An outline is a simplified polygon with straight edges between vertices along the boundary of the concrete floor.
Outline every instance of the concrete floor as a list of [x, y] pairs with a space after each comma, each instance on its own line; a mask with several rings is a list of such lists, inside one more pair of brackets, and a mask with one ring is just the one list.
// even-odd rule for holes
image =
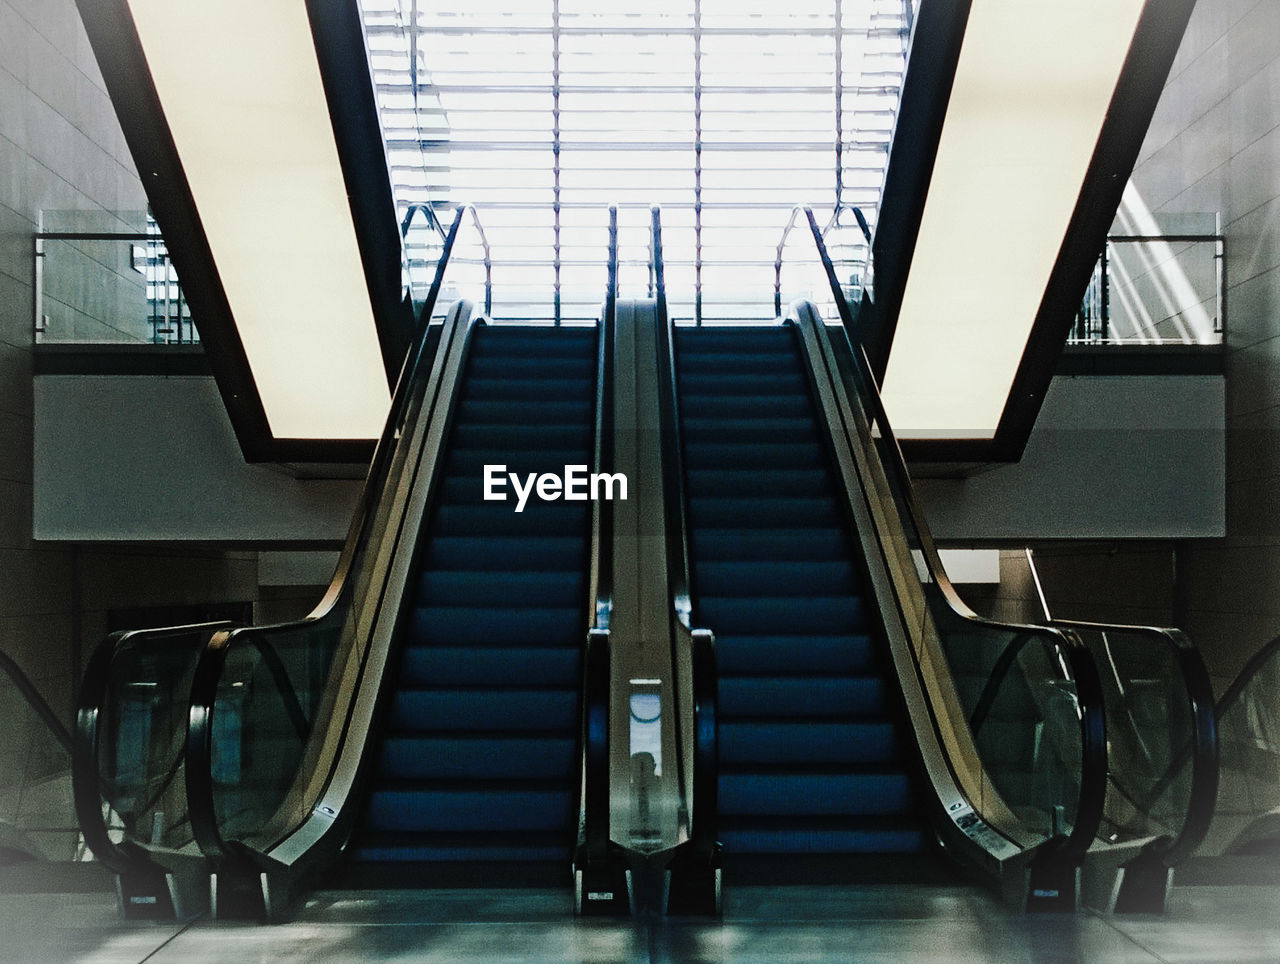
[[269, 927], [197, 920], [187, 925], [123, 924], [116, 919], [114, 900], [109, 894], [0, 894], [0, 962], [227, 962], [336, 962], [369, 961], [475, 962], [808, 962], [812, 961], [949, 962], [1280, 962], [1280, 887], [1176, 887], [1170, 913], [1165, 918], [1107, 917], [1087, 912], [1067, 919], [1020, 917], [977, 888], [896, 885], [869, 887], [739, 887], [727, 893], [724, 921], [648, 921], [633, 923], [573, 919], [567, 893], [519, 891], [336, 891], [316, 893], [291, 923]]

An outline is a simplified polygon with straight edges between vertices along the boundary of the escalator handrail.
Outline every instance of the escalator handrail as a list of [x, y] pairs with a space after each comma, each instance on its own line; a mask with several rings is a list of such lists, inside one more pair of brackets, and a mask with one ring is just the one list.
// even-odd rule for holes
[[[595, 400], [594, 451], [595, 471], [599, 473], [612, 472], [615, 460], [614, 401], [613, 374], [619, 275], [618, 232], [618, 208], [611, 204], [609, 212], [608, 283], [598, 349], [596, 396]], [[589, 601], [593, 629], [608, 630], [613, 602], [613, 503], [607, 499], [594, 501], [593, 540], [595, 550], [592, 597]]]
[[[791, 211], [776, 248], [774, 267], [774, 309], [777, 316], [782, 316], [782, 298], [781, 293], [785, 246], [798, 217], [805, 209], [797, 204]], [[828, 222], [821, 230], [821, 235], [824, 239], [833, 226], [837, 225], [840, 212], [847, 210], [853, 214], [860, 230], [868, 245], [869, 253], [872, 240], [872, 234], [866, 218], [860, 207], [850, 204], [840, 204], [835, 207]]]
[[423, 315], [429, 320], [439, 293], [439, 284], [443, 269], [449, 262], [454, 238], [457, 233], [458, 220], [465, 211], [470, 214], [483, 251], [482, 262], [485, 270], [484, 297], [484, 314], [489, 315], [492, 309], [492, 255], [491, 248], [474, 203], [460, 205], [455, 212], [455, 222], [446, 230], [438, 217], [433, 204], [425, 202], [415, 202], [408, 205], [400, 226], [404, 256], [407, 262], [408, 254], [407, 236], [415, 214], [424, 214], [429, 226], [440, 235], [443, 247], [441, 255], [436, 267], [436, 276], [432, 286], [435, 297], [429, 296], [429, 303]]
[[[718, 815], [717, 674], [714, 638], [710, 631], [693, 629], [692, 594], [688, 530], [689, 511], [685, 477], [674, 351], [674, 323], [669, 314], [666, 295], [660, 207], [651, 207], [650, 254], [658, 337], [658, 397], [662, 460], [662, 479], [669, 600], [672, 618], [672, 647], [678, 645], [681, 630], [690, 634], [692, 678], [688, 683], [694, 695], [694, 720], [679, 723], [692, 726], [693, 752], [692, 786], [684, 789], [692, 795], [692, 818], [688, 834], [695, 859], [708, 862], [715, 853]], [[673, 650], [673, 672], [681, 663]], [[684, 741], [678, 738], [676, 747], [682, 747]], [[684, 766], [677, 766], [677, 772], [683, 774]]]
[[667, 563], [670, 599], [676, 618], [688, 629], [692, 629], [691, 595], [692, 591], [688, 543], [688, 507], [684, 479], [682, 433], [679, 421], [674, 352], [674, 327], [668, 311], [665, 283], [660, 209], [655, 205], [651, 210], [651, 233], [650, 240], [659, 344], [659, 423], [670, 432], [670, 439], [663, 444], [663, 488], [665, 513], [669, 521], [666, 527]]
[[[1216, 805], [1220, 772], [1216, 713], [1211, 679], [1199, 651], [1180, 629], [1131, 625], [1106, 624], [1074, 620], [1054, 620], [1048, 625], [1087, 632], [1112, 633], [1144, 637], [1154, 646], [1170, 649], [1186, 694], [1191, 723], [1191, 738], [1184, 752], [1191, 757], [1191, 784], [1186, 816], [1178, 833], [1152, 842], [1145, 851], [1148, 856], [1171, 868], [1191, 856], [1203, 841], [1209, 830]], [[1151, 798], [1153, 803], [1161, 795], [1186, 756], [1179, 755], [1154, 785]]]
[[0, 668], [12, 681], [24, 699], [45, 725], [60, 745], [70, 754], [73, 750], [73, 743], [71, 733], [49, 705], [29, 678], [9, 655], [0, 650]]
[[979, 617], [964, 603], [948, 577], [916, 497], [903, 452], [894, 433], [865, 352], [856, 336], [853, 314], [836, 275], [834, 267], [811, 207], [796, 206], [806, 217], [838, 311], [851, 358], [860, 385], [855, 386], [873, 424], [878, 426], [886, 445], [885, 471], [897, 491], [918, 537], [920, 550], [927, 570], [953, 613], [970, 624], [1018, 634], [1030, 632], [1054, 637], [1077, 688], [1076, 697], [1080, 710], [1081, 757], [1080, 788], [1075, 820], [1071, 833], [1059, 844], [1059, 854], [1077, 865], [1082, 861], [1102, 825], [1106, 797], [1107, 755], [1102, 688], [1098, 671], [1083, 642], [1069, 632], [1054, 628], [1004, 623]]
[[[104, 792], [99, 765], [100, 722], [105, 711], [111, 685], [111, 667], [118, 655], [127, 647], [139, 641], [162, 642], [166, 639], [196, 634], [204, 636], [230, 624], [219, 622], [110, 633], [94, 650], [86, 666], [77, 699], [76, 723], [71, 747], [73, 801], [78, 823], [86, 844], [101, 863], [117, 874], [157, 875], [164, 872], [148, 848], [132, 840], [113, 841], [103, 805]], [[178, 769], [172, 767], [162, 783], [161, 792], [169, 786]]]
[[443, 340], [435, 353], [427, 352], [432, 327], [430, 321], [443, 286], [443, 281], [465, 214], [470, 213], [477, 228], [481, 225], [473, 204], [459, 205], [445, 239], [433, 281], [418, 318], [413, 341], [402, 365], [387, 421], [376, 446], [361, 494], [335, 572], [323, 597], [308, 615], [299, 620], [212, 634], [204, 646], [193, 681], [188, 717], [186, 781], [193, 833], [203, 853], [216, 859], [231, 856], [233, 852], [218, 826], [214, 799], [213, 758], [213, 714], [219, 686], [229, 649], [235, 641], [244, 640], [255, 644], [264, 636], [303, 628], [318, 623], [334, 612], [349, 584], [355, 559], [366, 540], [366, 531], [376, 500], [386, 486], [402, 427], [412, 404], [412, 388], [420, 372], [432, 365], [435, 354], [448, 349]]
[[[593, 510], [591, 595], [588, 601], [591, 626], [587, 637], [583, 665], [582, 771], [583, 827], [588, 862], [598, 866], [607, 861], [610, 832], [610, 767], [609, 724], [611, 669], [608, 634], [613, 604], [613, 513], [611, 500], [595, 500]], [[608, 284], [598, 347], [595, 420], [594, 460], [596, 473], [611, 472], [614, 464], [614, 430], [613, 371], [618, 285], [618, 228], [616, 204], [609, 208]]]

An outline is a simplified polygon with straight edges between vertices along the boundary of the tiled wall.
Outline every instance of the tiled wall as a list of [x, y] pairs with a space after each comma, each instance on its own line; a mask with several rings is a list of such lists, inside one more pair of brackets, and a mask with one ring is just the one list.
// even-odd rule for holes
[[1227, 382], [1227, 535], [1225, 539], [1183, 546], [1178, 559], [1185, 580], [1187, 624], [1221, 681], [1234, 674], [1248, 654], [1280, 630], [1280, 4], [1274, 0], [1199, 0], [1132, 181], [1144, 204], [1157, 216], [1220, 211], [1228, 245]]
[[[69, 715], [77, 655], [85, 656], [100, 637], [110, 608], [254, 599], [256, 595], [256, 553], [83, 549], [32, 541], [32, 465], [33, 235], [41, 211], [54, 211], [98, 225], [112, 212], [144, 210], [146, 201], [72, 0], [0, 0], [0, 647], [17, 658], [60, 711]], [[159, 498], [180, 498], [182, 493], [156, 493]], [[92, 487], [92, 477], [79, 482]]]

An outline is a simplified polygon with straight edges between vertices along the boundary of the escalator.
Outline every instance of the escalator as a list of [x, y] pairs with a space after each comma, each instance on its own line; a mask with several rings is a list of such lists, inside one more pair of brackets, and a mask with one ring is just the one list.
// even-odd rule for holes
[[715, 634], [718, 660], [719, 779], [719, 838], [726, 860], [736, 855], [827, 855], [916, 853], [925, 847], [924, 821], [917, 805], [904, 718], [872, 627], [877, 614], [838, 502], [835, 475], [821, 435], [794, 328], [678, 328], [675, 357], [689, 509], [692, 603], [703, 624]]
[[518, 513], [514, 501], [483, 501], [484, 466], [501, 465], [522, 477], [592, 463], [597, 330], [484, 326], [476, 330], [453, 421], [439, 498], [422, 536], [412, 606], [363, 819], [349, 858], [360, 864], [440, 864], [456, 882], [456, 864], [544, 865], [549, 880], [562, 878], [577, 838], [580, 699], [592, 517], [586, 502], [530, 502]]
[[[600, 472], [610, 456], [603, 429], [611, 367], [612, 286], [599, 324], [589, 327], [494, 326], [464, 298], [429, 326], [465, 213], [480, 227], [473, 208], [460, 208], [445, 238], [434, 280], [418, 311], [419, 326], [332, 585], [311, 616], [274, 626], [205, 626], [115, 635], [98, 648], [81, 695], [76, 774], [77, 812], [94, 852], [117, 874], [126, 917], [185, 917], [209, 908], [215, 916], [277, 919], [318, 882], [341, 886], [562, 885], [576, 869], [604, 910], [626, 896], [625, 886], [606, 893], [607, 778], [597, 760], [608, 728], [584, 725], [608, 700], [608, 677], [592, 671], [607, 643], [609, 547], [602, 503], [560, 499], [531, 482], [543, 473]], [[145, 730], [121, 726], [129, 691], [148, 693]], [[123, 833], [105, 826], [103, 814], [145, 797]]]
[[[980, 618], [961, 601], [940, 562], [865, 356], [851, 336], [856, 322], [811, 211], [804, 212], [841, 322], [828, 325], [810, 302], [796, 302], [771, 326], [677, 326], [666, 314], [658, 212], [652, 226], [666, 481], [673, 660], [694, 693], [677, 720], [688, 756], [697, 761], [685, 800], [692, 828], [684, 852], [670, 862], [673, 912], [718, 910], [722, 888], [768, 867], [774, 880], [817, 882], [834, 865], [865, 879], [871, 867], [925, 867], [913, 854], [937, 853], [1028, 911], [1070, 911], [1083, 903], [1118, 910], [1162, 909], [1173, 870], [1199, 844], [1216, 781], [1213, 731], [1203, 714], [1207, 677], [1195, 651], [1177, 631], [1071, 623], [1017, 626]], [[1161, 784], [1159, 763], [1182, 751], [1194, 761], [1177, 785]]]

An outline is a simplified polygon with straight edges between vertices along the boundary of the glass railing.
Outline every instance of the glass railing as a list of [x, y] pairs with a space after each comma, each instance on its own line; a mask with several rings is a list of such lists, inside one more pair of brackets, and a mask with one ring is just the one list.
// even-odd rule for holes
[[1217, 703], [1215, 714], [1219, 738], [1221, 775], [1217, 804], [1204, 846], [1207, 854], [1274, 855], [1280, 848], [1280, 638], [1276, 638], [1257, 652]]
[[31, 860], [74, 861], [82, 856], [72, 799], [71, 776], [71, 738], [66, 727], [41, 696], [36, 687], [11, 658], [0, 651], [0, 763], [0, 865]]
[[[205, 896], [189, 812], [185, 764], [189, 699], [196, 664], [208, 638], [221, 624], [198, 625], [112, 634], [96, 649], [87, 668], [80, 693], [74, 747], [73, 786], [77, 819], [89, 847], [119, 878], [125, 916], [185, 917], [198, 910]], [[174, 873], [176, 882], [172, 888], [163, 876]]]
[[76, 212], [44, 212], [34, 240], [35, 292], [33, 326], [38, 344], [196, 344], [200, 340], [187, 302], [158, 226], [146, 213], [90, 216]]
[[1216, 346], [1224, 343], [1226, 320], [1226, 240], [1220, 233], [1111, 235], [1095, 269], [1067, 341], [1069, 345], [1158, 346]]

